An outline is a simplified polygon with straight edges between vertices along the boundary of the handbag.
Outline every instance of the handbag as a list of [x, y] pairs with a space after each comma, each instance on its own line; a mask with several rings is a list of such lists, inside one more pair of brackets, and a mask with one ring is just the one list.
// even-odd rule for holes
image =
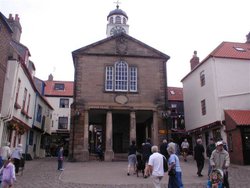
[[175, 176], [176, 175], [176, 171], [175, 168], [172, 168], [168, 173], [169, 176]]

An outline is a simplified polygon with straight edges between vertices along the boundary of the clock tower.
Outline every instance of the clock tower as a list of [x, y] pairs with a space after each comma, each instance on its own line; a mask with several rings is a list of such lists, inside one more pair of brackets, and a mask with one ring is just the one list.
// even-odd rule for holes
[[109, 37], [120, 33], [123, 32], [127, 34], [128, 34], [129, 26], [130, 25], [127, 25], [128, 18], [127, 13], [120, 9], [119, 8], [118, 2], [116, 8], [116, 9], [110, 12], [108, 16], [107, 15], [107, 20], [108, 22], [106, 31], [107, 37]]

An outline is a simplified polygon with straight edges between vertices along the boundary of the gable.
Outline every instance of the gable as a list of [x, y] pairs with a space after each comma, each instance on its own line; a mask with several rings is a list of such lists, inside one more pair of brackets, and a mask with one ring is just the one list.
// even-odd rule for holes
[[165, 61], [166, 61], [170, 58], [169, 56], [151, 47], [140, 41], [133, 38], [128, 35], [121, 33], [120, 35], [112, 36], [110, 37], [89, 45], [79, 49], [72, 52], [73, 57], [81, 55], [110, 56], [136, 57], [153, 58], [163, 59]]

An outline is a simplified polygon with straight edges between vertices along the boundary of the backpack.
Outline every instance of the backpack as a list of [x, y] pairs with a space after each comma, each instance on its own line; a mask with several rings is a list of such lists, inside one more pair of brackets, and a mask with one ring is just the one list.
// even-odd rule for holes
[[164, 172], [167, 172], [168, 170], [168, 164], [167, 160], [165, 156], [163, 156], [163, 166]]

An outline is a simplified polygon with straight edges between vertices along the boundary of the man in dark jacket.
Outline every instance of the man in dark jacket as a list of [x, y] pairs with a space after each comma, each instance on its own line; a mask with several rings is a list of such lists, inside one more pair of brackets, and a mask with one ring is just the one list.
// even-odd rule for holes
[[146, 178], [150, 175], [148, 173], [147, 175], [148, 169], [148, 162], [149, 158], [152, 153], [151, 152], [151, 147], [152, 147], [150, 138], [149, 137], [146, 141], [146, 142], [142, 147], [142, 154], [143, 160], [145, 164], [145, 173], [144, 178]]
[[166, 139], [165, 138], [162, 142], [162, 144], [160, 146], [160, 153], [166, 157], [167, 160], [169, 157], [169, 155], [167, 151], [168, 144]]
[[205, 161], [204, 154], [205, 150], [203, 144], [202, 146], [202, 141], [199, 137], [199, 139], [197, 139], [197, 143], [195, 147], [194, 148], [194, 160], [196, 160], [197, 166], [197, 175], [200, 177], [204, 176], [201, 173], [204, 167], [204, 159]]

